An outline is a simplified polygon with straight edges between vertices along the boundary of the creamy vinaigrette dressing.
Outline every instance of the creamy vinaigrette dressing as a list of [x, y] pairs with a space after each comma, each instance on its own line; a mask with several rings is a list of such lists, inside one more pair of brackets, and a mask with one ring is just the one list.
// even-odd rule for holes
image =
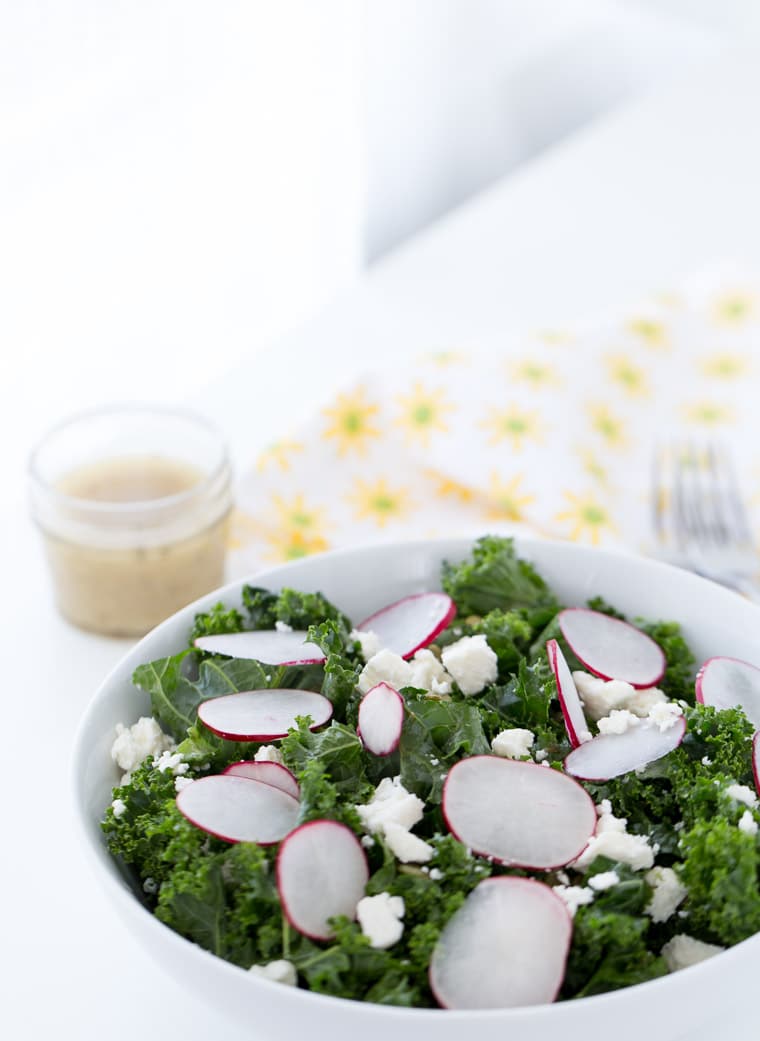
[[63, 476], [56, 485], [58, 491], [68, 496], [93, 502], [118, 503], [142, 502], [169, 497], [187, 491], [200, 483], [204, 478], [204, 474], [199, 468], [187, 463], [155, 455], [137, 455], [102, 460], [76, 468]]
[[136, 455], [106, 459], [72, 469], [57, 481], [54, 489], [64, 497], [74, 521], [67, 530], [45, 531], [45, 546], [53, 574], [59, 608], [65, 617], [82, 628], [115, 635], [142, 635], [174, 611], [223, 583], [226, 524], [230, 494], [206, 493], [207, 474], [191, 464], [157, 455]]

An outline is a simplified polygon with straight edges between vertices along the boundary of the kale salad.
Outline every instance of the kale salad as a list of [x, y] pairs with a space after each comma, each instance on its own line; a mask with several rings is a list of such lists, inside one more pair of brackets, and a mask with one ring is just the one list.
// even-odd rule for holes
[[101, 823], [109, 846], [156, 917], [191, 941], [257, 976], [339, 997], [407, 1007], [488, 1008], [576, 999], [647, 981], [695, 963], [760, 931], [760, 851], [755, 729], [760, 723], [760, 669], [729, 658], [711, 658], [700, 670], [675, 621], [628, 620], [600, 598], [585, 605], [562, 604], [530, 563], [517, 557], [511, 539], [487, 535], [478, 541], [467, 561], [442, 565], [441, 589], [383, 606], [364, 622], [351, 621], [321, 594], [244, 586], [241, 604], [220, 604], [196, 618], [185, 649], [135, 669], [133, 684], [150, 695], [153, 716], [118, 726], [111, 755], [124, 774]]

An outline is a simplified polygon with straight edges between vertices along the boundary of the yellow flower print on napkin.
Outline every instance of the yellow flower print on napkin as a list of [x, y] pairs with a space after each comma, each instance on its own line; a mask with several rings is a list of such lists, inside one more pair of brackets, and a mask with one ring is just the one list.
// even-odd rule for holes
[[725, 293], [718, 297], [713, 306], [713, 314], [716, 320], [722, 323], [733, 324], [741, 323], [753, 316], [753, 312], [755, 308], [755, 298], [753, 294], [740, 290], [733, 290]]
[[271, 548], [270, 559], [286, 560], [294, 559], [329, 548], [326, 532], [329, 526], [324, 508], [307, 505], [304, 494], [300, 493], [287, 499], [279, 495], [272, 495], [273, 518], [262, 524], [263, 538]]
[[576, 541], [590, 541], [592, 545], [598, 545], [604, 533], [613, 533], [617, 530], [608, 509], [593, 492], [581, 495], [566, 490], [563, 495], [570, 505], [568, 509], [557, 514], [555, 519], [558, 523], [569, 526], [567, 537]]
[[609, 480], [608, 468], [601, 461], [598, 454], [593, 450], [589, 448], [579, 448], [576, 453], [580, 461], [583, 471], [588, 475], [603, 485], [607, 484]]
[[468, 360], [468, 356], [462, 352], [451, 350], [440, 350], [424, 354], [421, 359], [424, 362], [428, 362], [440, 368], [446, 368], [453, 365], [460, 364], [467, 364]]
[[696, 425], [707, 427], [713, 427], [732, 422], [734, 418], [733, 410], [729, 407], [716, 402], [704, 401], [699, 401], [683, 407], [682, 411], [685, 420]]
[[441, 389], [427, 389], [418, 381], [409, 394], [399, 396], [396, 401], [401, 407], [401, 414], [396, 421], [396, 425], [404, 429], [409, 439], [419, 441], [426, 447], [429, 443], [431, 434], [435, 431], [446, 433], [449, 429], [443, 417], [454, 410], [455, 406], [449, 402]]
[[434, 494], [438, 497], [444, 499], [453, 499], [466, 504], [472, 502], [475, 497], [475, 492], [473, 488], [446, 475], [433, 470], [427, 470], [425, 475], [434, 483]]
[[349, 451], [355, 451], [360, 455], [365, 455], [369, 441], [380, 436], [380, 429], [372, 423], [380, 410], [379, 406], [367, 400], [365, 390], [360, 387], [351, 392], [338, 394], [334, 404], [324, 409], [323, 414], [329, 421], [322, 434], [324, 440], [335, 440], [339, 457], [345, 456]]
[[725, 380], [735, 379], [745, 374], [749, 367], [748, 359], [739, 353], [724, 351], [705, 356], [699, 361], [699, 367], [704, 375], [710, 378]]
[[627, 324], [628, 331], [648, 346], [657, 349], [664, 349], [669, 347], [669, 339], [667, 327], [663, 322], [650, 318], [640, 317], [629, 320]]
[[518, 474], [508, 481], [503, 481], [497, 472], [492, 472], [490, 479], [487, 498], [488, 504], [485, 515], [486, 519], [493, 520], [506, 520], [521, 522], [525, 520], [525, 508], [535, 501], [535, 496], [531, 494], [524, 494], [524, 490], [520, 488], [523, 478], [523, 474]]
[[606, 368], [611, 380], [621, 387], [630, 397], [648, 397], [651, 392], [649, 381], [645, 371], [642, 367], [635, 365], [625, 354], [612, 354], [605, 357]]
[[524, 410], [514, 404], [502, 410], [492, 406], [488, 418], [479, 425], [490, 434], [487, 442], [491, 445], [496, 445], [504, 441], [508, 441], [514, 451], [520, 451], [524, 446], [526, 440], [532, 440], [541, 444], [543, 440], [543, 426], [537, 412]]
[[354, 490], [347, 498], [354, 507], [356, 520], [361, 521], [371, 519], [382, 529], [390, 521], [401, 519], [410, 511], [411, 505], [407, 488], [390, 486], [384, 477], [372, 482], [357, 478], [354, 484]]
[[303, 443], [285, 439], [281, 439], [270, 444], [262, 451], [257, 460], [256, 467], [259, 472], [264, 472], [271, 466], [277, 467], [285, 473], [291, 469], [291, 457], [295, 454], [303, 452], [304, 448]]
[[554, 368], [550, 365], [532, 358], [527, 358], [508, 364], [508, 375], [515, 381], [524, 383], [536, 389], [554, 385], [558, 382]]
[[600, 435], [607, 446], [614, 448], [622, 448], [626, 446], [628, 441], [624, 422], [617, 416], [605, 404], [591, 404], [588, 410], [589, 418], [593, 431]]

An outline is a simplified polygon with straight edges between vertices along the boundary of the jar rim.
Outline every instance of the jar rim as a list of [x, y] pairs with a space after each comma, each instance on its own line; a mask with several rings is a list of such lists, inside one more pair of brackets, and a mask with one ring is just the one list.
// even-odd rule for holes
[[[143, 513], [177, 508], [198, 498], [213, 490], [231, 469], [227, 442], [219, 428], [204, 416], [190, 409], [179, 407], [126, 402], [86, 409], [64, 418], [52, 426], [33, 446], [27, 462], [27, 478], [33, 490], [66, 509], [83, 510], [102, 517], [135, 516]], [[185, 489], [168, 495], [132, 501], [115, 501], [91, 499], [63, 492], [43, 476], [40, 470], [40, 458], [43, 451], [56, 437], [83, 421], [121, 415], [141, 416], [183, 420], [203, 429], [217, 441], [218, 461], [198, 482]]]

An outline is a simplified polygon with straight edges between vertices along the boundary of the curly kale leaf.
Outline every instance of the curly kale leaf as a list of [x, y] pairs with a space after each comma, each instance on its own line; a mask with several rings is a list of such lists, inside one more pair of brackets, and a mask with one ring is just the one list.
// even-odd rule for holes
[[477, 541], [470, 559], [458, 564], [444, 563], [442, 571], [442, 586], [455, 602], [460, 615], [485, 615], [495, 609], [531, 608], [555, 604], [553, 594], [532, 565], [516, 556], [512, 538], [485, 536]]
[[695, 658], [681, 632], [678, 622], [668, 621], [648, 622], [637, 619], [636, 624], [660, 646], [665, 655], [667, 664], [665, 674], [658, 685], [671, 700], [685, 700], [693, 705], [695, 699], [694, 684], [694, 668]]
[[228, 608], [220, 601], [207, 612], [196, 614], [193, 627], [190, 634], [189, 641], [191, 647], [197, 638], [213, 635], [235, 633], [244, 630], [244, 620], [239, 611], [234, 608]]
[[648, 949], [647, 938], [650, 922], [646, 917], [606, 911], [600, 907], [591, 905], [579, 909], [575, 917], [573, 937], [562, 993], [563, 998], [581, 997], [602, 993], [649, 980], [666, 974], [667, 970], [664, 961]]
[[760, 892], [758, 888], [759, 853], [757, 836], [743, 831], [722, 817], [709, 821], [701, 821], [681, 836], [680, 848], [683, 859], [680, 876], [689, 893], [684, 908], [689, 914], [689, 931], [699, 938], [728, 945], [737, 943], [760, 930]]
[[556, 695], [555, 681], [545, 658], [529, 665], [526, 659], [521, 659], [516, 673], [505, 685], [489, 687], [476, 701], [483, 714], [484, 723], [491, 737], [504, 728], [517, 726], [532, 729], [548, 725], [551, 704]]
[[358, 801], [367, 788], [364, 766], [364, 752], [362, 744], [354, 729], [333, 720], [330, 726], [318, 732], [311, 732], [306, 721], [300, 719], [298, 728], [291, 731], [280, 743], [280, 748], [285, 764], [301, 779], [310, 763], [316, 762], [326, 778], [336, 789], [336, 796], [348, 802]]
[[253, 660], [210, 657], [201, 662], [196, 678], [192, 679], [190, 650], [140, 666], [133, 673], [133, 683], [150, 694], [153, 714], [163, 728], [178, 742], [183, 740], [195, 723], [198, 706], [205, 700], [240, 691], [268, 688], [318, 689], [322, 683], [324, 674], [321, 666], [287, 667], [265, 666]]
[[357, 702], [355, 697], [356, 685], [361, 666], [358, 662], [351, 661], [345, 654], [345, 634], [339, 622], [329, 620], [317, 625], [311, 625], [308, 630], [308, 639], [318, 645], [327, 657], [324, 667], [324, 677], [320, 692], [332, 702], [335, 716], [345, 718], [349, 704], [351, 703], [351, 715], [355, 715]]
[[162, 771], [154, 768], [150, 759], [133, 771], [129, 782], [114, 789], [114, 799], [123, 802], [125, 809], [117, 816], [110, 806], [101, 825], [111, 852], [125, 863], [133, 867], [143, 880], [147, 878], [158, 884], [167, 877], [175, 864], [191, 865], [207, 845], [208, 836], [186, 820], [176, 808], [174, 777], [170, 770]]
[[176, 741], [180, 741], [194, 721], [197, 708], [203, 697], [197, 685], [186, 674], [185, 660], [192, 652], [188, 650], [175, 655], [164, 658], [136, 667], [132, 679], [135, 686], [147, 692], [151, 699], [152, 712], [164, 731], [170, 734]]
[[399, 748], [402, 784], [428, 803], [440, 803], [443, 777], [454, 762], [464, 756], [489, 753], [490, 747], [484, 731], [480, 713], [476, 705], [467, 701], [438, 700], [426, 697], [423, 693], [407, 688], [404, 692], [406, 707], [406, 714]]

